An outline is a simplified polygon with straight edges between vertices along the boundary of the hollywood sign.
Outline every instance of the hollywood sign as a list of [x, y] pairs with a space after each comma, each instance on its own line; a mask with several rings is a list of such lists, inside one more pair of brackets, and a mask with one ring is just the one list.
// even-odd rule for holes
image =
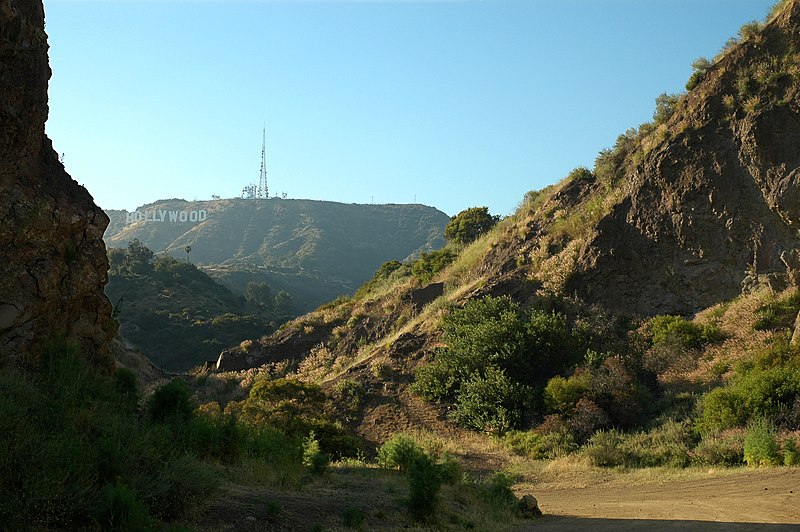
[[153, 209], [151, 210], [130, 212], [126, 213], [126, 224], [141, 222], [201, 222], [207, 219], [208, 213], [206, 209], [190, 211], [182, 210], [171, 210]]

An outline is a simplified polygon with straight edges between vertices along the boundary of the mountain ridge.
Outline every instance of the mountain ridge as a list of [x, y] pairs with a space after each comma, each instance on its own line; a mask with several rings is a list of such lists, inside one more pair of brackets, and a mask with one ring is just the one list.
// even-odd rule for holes
[[[110, 247], [122, 247], [137, 238], [145, 245], [157, 252], [190, 259], [226, 285], [242, 293], [246, 282], [266, 280], [275, 290], [285, 290], [291, 293], [299, 310], [307, 311], [326, 301], [353, 291], [371, 276], [380, 264], [389, 260], [400, 260], [444, 245], [443, 230], [450, 217], [434, 208], [421, 205], [363, 205], [314, 200], [286, 199], [248, 200], [238, 198], [212, 201], [162, 200], [141, 206], [139, 212], [179, 211], [194, 212], [206, 211], [205, 218], [197, 221], [169, 222], [137, 221], [126, 225], [127, 211], [107, 211], [111, 220], [105, 239]], [[186, 246], [192, 246], [188, 258], [185, 252]]]

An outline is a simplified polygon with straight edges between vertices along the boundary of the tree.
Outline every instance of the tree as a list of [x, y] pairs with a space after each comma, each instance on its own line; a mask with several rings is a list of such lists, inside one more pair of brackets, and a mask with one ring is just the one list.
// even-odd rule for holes
[[275, 314], [282, 317], [291, 315], [293, 306], [293, 298], [287, 291], [279, 291], [274, 298], [274, 305], [273, 309]]
[[656, 108], [653, 115], [653, 119], [656, 124], [660, 124], [666, 122], [673, 114], [681, 98], [681, 94], [669, 94], [665, 92], [659, 95], [656, 99]]
[[266, 282], [249, 282], [246, 286], [244, 293], [245, 299], [249, 302], [257, 305], [269, 311], [271, 311], [274, 306], [274, 298], [273, 291]]
[[135, 271], [149, 268], [155, 255], [154, 252], [142, 244], [140, 240], [137, 238], [128, 243], [127, 259], [129, 268]]
[[186, 252], [187, 256], [187, 264], [189, 261], [189, 255], [192, 250], [192, 246], [188, 245], [184, 247], [184, 251]]
[[475, 240], [483, 234], [489, 231], [499, 220], [499, 216], [495, 215], [490, 215], [487, 207], [474, 207], [462, 211], [457, 215], [452, 217], [446, 226], [444, 235], [445, 239], [457, 244], [467, 244]]

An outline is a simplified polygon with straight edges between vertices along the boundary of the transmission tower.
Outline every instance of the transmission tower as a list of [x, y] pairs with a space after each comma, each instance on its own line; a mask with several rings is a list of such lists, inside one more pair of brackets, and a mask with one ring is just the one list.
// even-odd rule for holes
[[257, 195], [258, 198], [268, 199], [269, 197], [267, 181], [266, 156], [265, 145], [265, 127], [262, 131], [262, 147], [261, 162], [259, 183]]

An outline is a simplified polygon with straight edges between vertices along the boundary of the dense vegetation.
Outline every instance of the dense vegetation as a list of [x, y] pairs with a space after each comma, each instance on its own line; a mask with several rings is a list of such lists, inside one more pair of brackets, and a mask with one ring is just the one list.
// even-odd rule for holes
[[[479, 509], [488, 520], [513, 519], [516, 500], [503, 476], [483, 481], [465, 478], [458, 460], [439, 449], [425, 447], [412, 438], [400, 435], [379, 449], [376, 465], [364, 461], [361, 442], [330, 420], [328, 399], [319, 386], [291, 379], [259, 378], [244, 401], [230, 402], [224, 410], [215, 401], [198, 405], [190, 383], [176, 378], [144, 394], [133, 372], [120, 368], [112, 375], [97, 372], [75, 348], [53, 341], [40, 358], [40, 366], [27, 375], [5, 366], [0, 373], [0, 425], [4, 443], [0, 448], [0, 520], [7, 529], [185, 530], [218, 487], [226, 481], [293, 491], [314, 482], [325, 483], [334, 466], [367, 472], [376, 466], [389, 470], [399, 468], [407, 486], [395, 497], [408, 516], [394, 516], [404, 527], [422, 520], [435, 526], [442, 521], [435, 512], [442, 509], [442, 487], [452, 486], [451, 494]], [[356, 527], [367, 519], [380, 523], [388, 518], [383, 514], [371, 515], [367, 505], [341, 507], [341, 524]], [[472, 528], [476, 524], [449, 509], [444, 515], [450, 524]], [[389, 484], [393, 491], [395, 474], [389, 472], [374, 478], [376, 485]], [[281, 511], [279, 503], [266, 507], [276, 519]]]
[[235, 295], [190, 263], [167, 256], [157, 257], [136, 239], [125, 249], [109, 249], [110, 271], [106, 292], [114, 307], [114, 315], [119, 320], [123, 337], [145, 353], [152, 362], [163, 369], [183, 371], [217, 357], [223, 348], [237, 344], [246, 339], [267, 334], [288, 318], [291, 312], [291, 296], [282, 291], [275, 294], [266, 283], [253, 283], [247, 287], [245, 298]]
[[40, 367], [30, 376], [5, 367], [0, 374], [0, 425], [4, 443], [0, 448], [0, 522], [10, 529], [99, 527], [103, 529], [146, 529], [156, 521], [180, 518], [220, 481], [224, 473], [213, 464], [227, 464], [234, 468], [250, 459], [264, 460], [277, 469], [300, 469], [301, 443], [274, 428], [241, 425], [232, 416], [213, 416], [195, 412], [188, 386], [178, 379], [163, 386], [145, 400], [133, 373], [120, 368], [112, 377], [96, 373], [75, 349], [55, 342], [42, 354]]
[[734, 365], [726, 364], [713, 371], [729, 371], [729, 377], [713, 386], [674, 384], [668, 378], [727, 338], [713, 322], [698, 323], [676, 316], [657, 316], [639, 326], [585, 327], [606, 320], [577, 302], [564, 300], [557, 304], [564, 312], [523, 307], [507, 298], [485, 298], [468, 302], [464, 307], [445, 316], [442, 326], [447, 347], [436, 351], [433, 362], [418, 369], [413, 389], [426, 399], [448, 405], [448, 415], [457, 425], [501, 436], [503, 442], [516, 452], [535, 459], [554, 458], [575, 452], [597, 466], [650, 466], [798, 464], [797, 433], [800, 428], [800, 346], [790, 344], [784, 314], [796, 315], [800, 308], [797, 289], [761, 305], [753, 319], [754, 329], [774, 328], [765, 347]]

